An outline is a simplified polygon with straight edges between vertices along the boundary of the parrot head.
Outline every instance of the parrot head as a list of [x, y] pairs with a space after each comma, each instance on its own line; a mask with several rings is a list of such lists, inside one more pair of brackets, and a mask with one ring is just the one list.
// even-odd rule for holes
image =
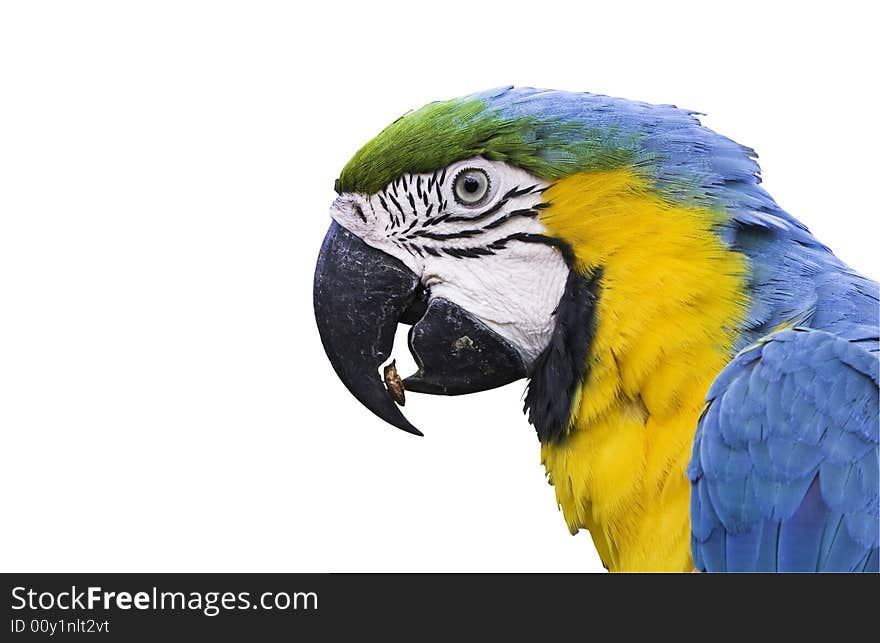
[[[402, 381], [406, 391], [458, 396], [530, 378], [525, 407], [542, 440], [564, 432], [588, 368], [588, 356], [598, 323], [595, 303], [603, 296], [604, 259], [616, 250], [599, 227], [617, 226], [625, 234], [626, 220], [603, 222], [593, 230], [582, 210], [600, 213], [635, 190], [654, 201], [719, 212], [737, 210], [756, 212], [773, 201], [759, 188], [753, 152], [703, 127], [691, 111], [590, 94], [519, 88], [503, 88], [425, 106], [396, 120], [355, 154], [336, 181], [331, 224], [319, 254], [314, 284], [314, 310], [325, 352], [342, 382], [364, 406], [392, 425], [416, 435], [421, 433], [406, 419], [380, 377], [378, 368], [389, 359], [397, 325], [410, 324], [408, 344], [419, 370]], [[724, 216], [718, 216], [719, 235], [723, 236]]]

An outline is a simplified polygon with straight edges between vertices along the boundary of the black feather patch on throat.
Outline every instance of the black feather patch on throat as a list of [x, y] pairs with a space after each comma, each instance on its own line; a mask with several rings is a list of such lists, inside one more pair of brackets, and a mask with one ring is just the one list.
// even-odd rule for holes
[[557, 442], [567, 435], [574, 396], [588, 374], [588, 355], [595, 332], [595, 307], [600, 288], [601, 270], [597, 270], [591, 275], [583, 275], [575, 269], [572, 262], [564, 291], [556, 310], [556, 322], [549, 345], [536, 359], [533, 365], [523, 411], [528, 414], [529, 422], [533, 424], [542, 443]]

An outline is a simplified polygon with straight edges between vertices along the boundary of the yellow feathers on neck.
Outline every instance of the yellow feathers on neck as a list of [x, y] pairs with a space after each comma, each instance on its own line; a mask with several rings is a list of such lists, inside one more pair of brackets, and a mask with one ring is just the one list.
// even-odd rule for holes
[[550, 235], [564, 239], [574, 251], [577, 268], [586, 274], [601, 267], [602, 277], [587, 379], [573, 402], [571, 432], [559, 442], [542, 445], [542, 459], [570, 530], [589, 529], [603, 562], [612, 571], [690, 571], [689, 486], [685, 473], [698, 418], [708, 386], [729, 359], [749, 302], [744, 291], [748, 265], [746, 257], [729, 249], [713, 230], [723, 221], [722, 213], [673, 204], [657, 195], [650, 185], [628, 169], [575, 175], [554, 184], [544, 194], [550, 205], [540, 216]]

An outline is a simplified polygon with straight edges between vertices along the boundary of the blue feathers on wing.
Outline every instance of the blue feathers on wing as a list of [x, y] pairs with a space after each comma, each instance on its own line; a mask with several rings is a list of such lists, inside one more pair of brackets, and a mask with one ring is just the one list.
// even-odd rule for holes
[[878, 377], [877, 332], [850, 340], [822, 330], [797, 328], [778, 331], [739, 354], [721, 373], [709, 391], [708, 404], [698, 426], [688, 476], [692, 484], [692, 552], [697, 569], [711, 571], [878, 571], [878, 542], [880, 535], [878, 484]]

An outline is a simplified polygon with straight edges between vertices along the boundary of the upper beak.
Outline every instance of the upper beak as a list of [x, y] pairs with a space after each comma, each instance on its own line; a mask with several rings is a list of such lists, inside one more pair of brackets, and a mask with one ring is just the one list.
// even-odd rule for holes
[[422, 435], [403, 415], [379, 377], [378, 369], [390, 356], [397, 325], [401, 322], [414, 324], [409, 335], [410, 349], [419, 367], [418, 372], [403, 381], [407, 389], [417, 392], [453, 395], [475, 392], [507, 384], [526, 375], [525, 363], [513, 346], [464, 309], [444, 299], [425, 300], [418, 276], [396, 258], [370, 246], [334, 221], [328, 230], [318, 258], [314, 284], [314, 309], [320, 336], [327, 355], [337, 374], [351, 393], [371, 411], [394, 426], [413, 434]]

